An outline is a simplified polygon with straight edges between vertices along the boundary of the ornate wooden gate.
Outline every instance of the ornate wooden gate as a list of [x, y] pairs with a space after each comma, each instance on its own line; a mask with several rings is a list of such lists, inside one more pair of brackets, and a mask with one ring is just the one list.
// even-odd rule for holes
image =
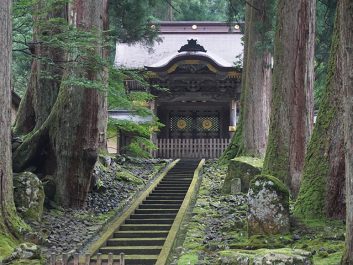
[[171, 111], [169, 114], [169, 123], [170, 121], [169, 134], [170, 138], [179, 139], [203, 139], [220, 138], [220, 115], [219, 111], [201, 111], [197, 110], [189, 111], [182, 111]]

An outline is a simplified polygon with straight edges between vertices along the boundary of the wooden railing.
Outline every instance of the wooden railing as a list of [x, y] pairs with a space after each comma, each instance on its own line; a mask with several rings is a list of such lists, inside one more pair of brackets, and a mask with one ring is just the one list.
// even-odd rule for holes
[[79, 255], [81, 254], [72, 254], [74, 255], [64, 254], [60, 255], [52, 254], [50, 258], [50, 265], [125, 265], [125, 257], [124, 253], [121, 253], [119, 258], [112, 258], [114, 257], [112, 253], [108, 253], [108, 259], [102, 260], [101, 255], [102, 254], [98, 253], [95, 260], [93, 262], [91, 259], [91, 255], [89, 254]]
[[153, 157], [164, 158], [218, 158], [223, 153], [230, 143], [230, 139], [215, 138], [213, 139], [157, 139], [156, 143], [155, 143], [158, 149], [152, 152]]

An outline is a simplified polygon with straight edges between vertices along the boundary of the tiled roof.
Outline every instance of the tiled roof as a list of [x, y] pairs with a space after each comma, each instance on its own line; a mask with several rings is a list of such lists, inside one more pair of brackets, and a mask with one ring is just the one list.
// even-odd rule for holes
[[[207, 51], [207, 55], [215, 60], [218, 64], [228, 66], [233, 65], [236, 60], [236, 56], [241, 55], [243, 51], [242, 40], [242, 34], [239, 29], [231, 28], [225, 23], [213, 22], [160, 22], [160, 32], [159, 36], [161, 40], [160, 42], [156, 41], [152, 47], [147, 47], [140, 43], [135, 44], [117, 43], [115, 63], [117, 66], [126, 68], [141, 69], [147, 66], [159, 65], [178, 55], [177, 51], [191, 39], [196, 39]], [[192, 29], [193, 25], [197, 25], [196, 29]]]

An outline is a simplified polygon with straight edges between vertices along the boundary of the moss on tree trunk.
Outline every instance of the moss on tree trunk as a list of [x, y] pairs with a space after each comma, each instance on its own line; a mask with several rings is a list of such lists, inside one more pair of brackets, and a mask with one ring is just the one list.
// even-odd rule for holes
[[344, 95], [342, 87], [341, 70], [341, 54], [339, 40], [340, 29], [339, 22], [339, 14], [337, 14], [332, 40], [327, 80], [325, 89], [321, 101], [320, 108], [315, 127], [308, 148], [304, 165], [302, 182], [299, 194], [295, 205], [294, 212], [297, 216], [309, 219], [325, 217], [344, 218], [345, 214], [344, 191], [344, 177], [345, 171], [344, 148], [343, 121], [343, 101]]
[[44, 175], [53, 175], [56, 185], [56, 200], [64, 206], [82, 206], [86, 198], [89, 189], [93, 167], [97, 159], [99, 147], [105, 139], [106, 107], [105, 92], [94, 87], [95, 83], [105, 84], [107, 80], [107, 74], [104, 67], [99, 66], [96, 58], [106, 55], [102, 44], [104, 23], [106, 24], [107, 1], [90, 0], [84, 2], [77, 0], [67, 5], [64, 9], [68, 8], [68, 22], [80, 30], [89, 32], [94, 31], [96, 35], [94, 41], [87, 46], [83, 45], [79, 47], [77, 51], [68, 53], [65, 57], [68, 62], [64, 70], [57, 97], [44, 122], [24, 137], [24, 141], [17, 149], [14, 154], [14, 169], [21, 172], [30, 166], [35, 166], [36, 171]]
[[346, 206], [347, 210], [346, 217], [346, 245], [345, 254], [342, 260], [342, 264], [349, 265], [353, 265], [353, 76], [352, 72], [353, 66], [353, 49], [352, 45], [353, 41], [353, 2], [350, 0], [341, 0], [339, 4], [341, 19], [340, 21], [341, 31], [340, 35], [342, 48], [342, 82], [345, 95], [344, 109], [345, 113], [344, 118], [344, 131], [346, 147], [346, 155], [345, 159], [346, 171]]
[[11, 77], [10, 68], [11, 70], [12, 46], [12, 28], [10, 12], [11, 8], [11, 0], [5, 0], [0, 2], [0, 55], [2, 59], [2, 63], [0, 66], [0, 143], [0, 152], [1, 156], [0, 163], [0, 236], [6, 236], [10, 238], [13, 236], [17, 238], [21, 238], [21, 232], [27, 227], [17, 215], [14, 204], [13, 197], [13, 185], [12, 172], [11, 149], [11, 87], [10, 83]]
[[271, 108], [270, 130], [268, 144], [264, 164], [264, 173], [275, 176], [283, 181], [291, 190], [295, 196], [299, 190], [300, 182], [303, 167], [306, 148], [311, 132], [313, 125], [313, 92], [314, 70], [314, 50], [315, 28], [315, 9], [316, 1], [312, 0], [301, 0], [297, 1], [287, 0], [278, 0], [274, 56], [274, 65]]

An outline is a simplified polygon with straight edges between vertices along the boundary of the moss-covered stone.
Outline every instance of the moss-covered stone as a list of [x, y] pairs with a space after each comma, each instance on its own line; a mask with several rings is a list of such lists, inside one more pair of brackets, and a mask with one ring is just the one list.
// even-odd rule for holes
[[45, 197], [44, 190], [42, 183], [34, 173], [28, 172], [21, 172], [23, 173], [14, 174], [13, 183], [14, 181], [14, 199], [17, 210], [23, 218], [29, 220], [40, 221], [42, 217]]
[[251, 182], [248, 194], [249, 211], [248, 212], [248, 235], [267, 234], [271, 235], [278, 234], [285, 234], [289, 232], [289, 192], [282, 182], [273, 176], [259, 175], [254, 178]]
[[245, 193], [248, 191], [250, 182], [253, 178], [255, 176], [260, 174], [262, 170], [263, 161], [261, 159], [250, 157], [237, 157], [237, 158], [230, 160], [227, 175], [222, 188], [222, 193], [229, 194], [231, 191], [231, 183], [233, 179], [239, 178], [241, 181], [241, 191]]
[[[30, 243], [23, 243], [18, 246], [15, 249], [12, 253], [3, 260], [6, 264], [42, 264], [41, 261], [42, 257], [41, 256], [41, 250], [37, 245]], [[34, 262], [30, 263], [30, 260]]]
[[144, 184], [144, 183], [143, 179], [137, 177], [133, 175], [133, 174], [126, 170], [123, 170], [116, 173], [117, 180], [118, 179], [122, 181], [130, 182], [137, 185]]
[[283, 248], [281, 249], [270, 250], [268, 249], [260, 249], [255, 251], [237, 250], [228, 250], [219, 252], [220, 258], [219, 265], [260, 265], [275, 264], [298, 265], [308, 265], [313, 264], [311, 253], [309, 252], [298, 249]]

